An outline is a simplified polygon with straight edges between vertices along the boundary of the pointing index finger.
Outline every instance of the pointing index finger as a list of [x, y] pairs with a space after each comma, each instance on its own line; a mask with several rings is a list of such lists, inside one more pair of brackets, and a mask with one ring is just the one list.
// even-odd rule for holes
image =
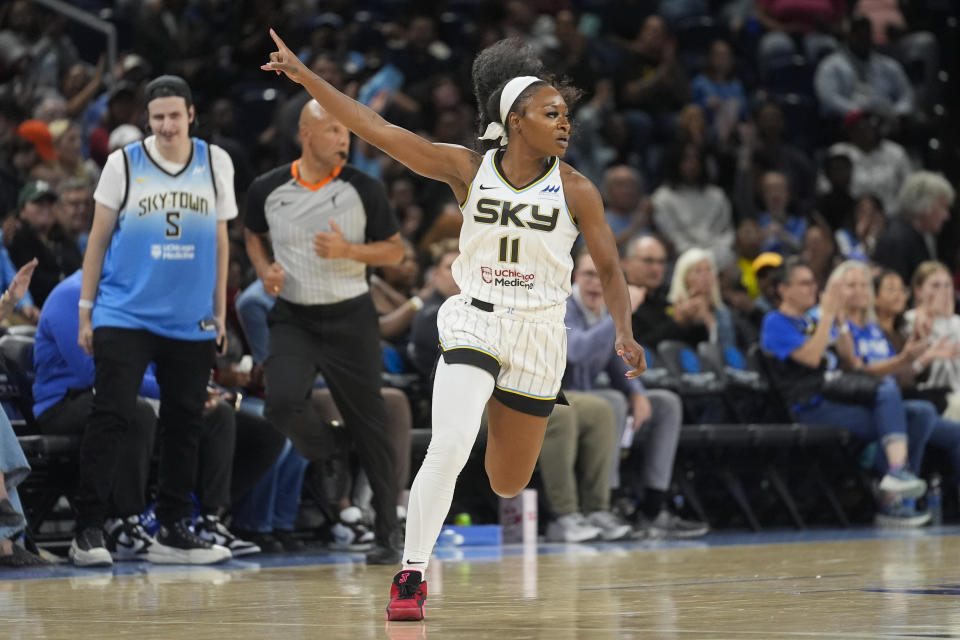
[[274, 41], [278, 48], [283, 49], [287, 48], [285, 44], [278, 34], [277, 34], [273, 28], [270, 28], [269, 31], [271, 37]]

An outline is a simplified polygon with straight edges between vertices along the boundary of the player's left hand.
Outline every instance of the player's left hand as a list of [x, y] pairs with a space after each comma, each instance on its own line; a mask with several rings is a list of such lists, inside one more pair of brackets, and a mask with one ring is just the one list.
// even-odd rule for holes
[[345, 238], [340, 228], [332, 218], [330, 224], [332, 232], [319, 232], [315, 235], [314, 242], [314, 248], [317, 255], [322, 258], [347, 258], [350, 244]]
[[635, 378], [641, 375], [647, 369], [644, 350], [636, 341], [631, 338], [618, 339], [616, 343], [616, 352], [632, 369], [624, 375], [628, 378]]

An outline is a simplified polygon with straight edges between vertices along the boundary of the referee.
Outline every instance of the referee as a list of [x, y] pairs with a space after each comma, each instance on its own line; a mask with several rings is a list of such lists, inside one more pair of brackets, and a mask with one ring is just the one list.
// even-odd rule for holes
[[263, 366], [266, 379], [266, 417], [288, 436], [302, 455], [312, 461], [326, 457], [333, 447], [310, 398], [317, 372], [322, 374], [351, 433], [371, 485], [376, 516], [376, 547], [367, 554], [368, 563], [391, 564], [399, 560], [398, 544], [390, 539], [399, 532], [396, 511], [397, 487], [394, 452], [386, 428], [386, 407], [380, 392], [381, 355], [377, 315], [370, 296], [366, 275], [366, 266], [399, 263], [404, 255], [399, 228], [381, 183], [345, 163], [349, 148], [349, 131], [311, 99], [301, 110], [299, 125], [301, 157], [256, 178], [248, 192], [245, 226], [246, 248], [267, 293], [278, 298], [267, 319], [270, 327], [269, 355]]

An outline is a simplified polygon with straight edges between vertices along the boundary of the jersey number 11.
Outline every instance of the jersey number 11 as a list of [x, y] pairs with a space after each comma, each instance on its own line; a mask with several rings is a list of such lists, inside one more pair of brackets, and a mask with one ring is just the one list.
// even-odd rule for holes
[[[511, 239], [507, 236], [502, 236], [499, 240], [499, 261], [502, 262], [518, 263], [519, 245], [520, 238], [515, 238]], [[508, 256], [508, 247], [509, 249], [509, 259]]]

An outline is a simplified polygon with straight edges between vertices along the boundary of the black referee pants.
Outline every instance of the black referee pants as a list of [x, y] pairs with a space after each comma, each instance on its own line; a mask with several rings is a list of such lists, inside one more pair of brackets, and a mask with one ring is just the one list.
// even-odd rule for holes
[[386, 428], [386, 407], [380, 392], [381, 355], [378, 319], [369, 293], [356, 298], [329, 305], [298, 305], [279, 298], [267, 318], [270, 328], [270, 353], [263, 366], [266, 379], [266, 418], [288, 436], [301, 455], [310, 460], [324, 459], [333, 449], [329, 434], [311, 399], [316, 372], [322, 374], [350, 433], [371, 486], [376, 514], [376, 538], [379, 544], [389, 544], [391, 534], [397, 528], [396, 501], [398, 492], [393, 446]]
[[202, 412], [207, 395], [206, 387], [214, 361], [215, 349], [213, 340], [191, 341], [165, 338], [144, 330], [104, 327], [94, 330], [95, 393], [92, 410], [82, 441], [80, 455], [80, 481], [76, 498], [78, 532], [87, 527], [101, 527], [107, 516], [123, 441], [135, 414], [139, 389], [148, 363], [154, 362], [161, 395], [158, 438], [160, 443], [159, 482], [156, 512], [160, 523], [167, 525], [194, 513], [190, 494], [194, 487], [202, 422]]

